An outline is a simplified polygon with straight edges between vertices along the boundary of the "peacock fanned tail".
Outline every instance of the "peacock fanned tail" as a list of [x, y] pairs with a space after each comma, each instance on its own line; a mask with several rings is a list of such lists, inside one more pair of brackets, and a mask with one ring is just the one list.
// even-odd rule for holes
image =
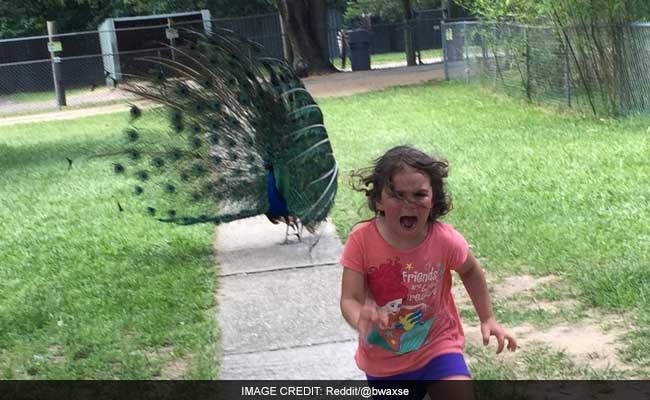
[[284, 61], [263, 56], [260, 46], [223, 29], [209, 34], [184, 30], [182, 44], [170, 48], [175, 57], [143, 57], [137, 60], [147, 66], [147, 73], [130, 75], [124, 89], [161, 106], [147, 109], [147, 113], [161, 115], [158, 119], [142, 118], [143, 111], [135, 105], [131, 108], [132, 122], [124, 135], [125, 146], [113, 164], [114, 172], [133, 180], [133, 193], [140, 201], [142, 210], [161, 221], [179, 224], [222, 223], [265, 213], [273, 221], [291, 221], [297, 219], [306, 227], [313, 228], [326, 218], [333, 205], [336, 193], [338, 169], [324, 124], [321, 110], [295, 73]]

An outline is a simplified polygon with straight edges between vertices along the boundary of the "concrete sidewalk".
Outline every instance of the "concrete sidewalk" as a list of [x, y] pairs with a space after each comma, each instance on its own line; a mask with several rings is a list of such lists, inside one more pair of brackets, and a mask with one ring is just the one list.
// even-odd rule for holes
[[324, 223], [316, 235], [311, 235], [305, 229], [302, 243], [293, 237], [289, 244], [282, 244], [285, 237], [285, 225], [273, 225], [263, 216], [228, 223], [219, 227], [216, 249], [220, 270], [217, 319], [221, 332], [222, 361], [220, 379], [282, 380], [319, 379], [344, 380], [365, 379], [365, 375], [357, 368], [353, 358], [356, 347], [356, 334], [342, 318], [339, 307], [341, 267], [337, 264], [342, 248], [333, 225]]

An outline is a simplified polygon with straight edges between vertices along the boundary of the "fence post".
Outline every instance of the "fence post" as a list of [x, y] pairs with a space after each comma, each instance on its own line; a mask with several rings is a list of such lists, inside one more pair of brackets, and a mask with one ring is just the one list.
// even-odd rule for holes
[[56, 21], [47, 21], [48, 41], [48, 46], [53, 46], [49, 48], [51, 56], [54, 86], [56, 97], [57, 105], [59, 108], [66, 105], [66, 100], [65, 91], [62, 80], [60, 51], [55, 51], [54, 44], [54, 37], [57, 32]]
[[623, 87], [624, 79], [623, 66], [624, 68], [623, 59], [623, 31], [621, 25], [617, 24], [615, 28], [615, 62], [616, 84], [616, 89], [618, 100], [619, 100], [618, 105], [619, 109], [617, 113], [619, 115], [624, 114], [626, 110], [625, 93]]
[[466, 67], [465, 65], [466, 79], [466, 84], [469, 84], [470, 80], [470, 67], [468, 42], [467, 31], [467, 21], [463, 21], [463, 41], [462, 41], [464, 49], [465, 61]]
[[445, 80], [449, 81], [448, 60], [448, 55], [447, 32], [448, 27], [446, 23], [443, 19], [441, 22], [441, 36], [443, 52], [443, 60]]
[[526, 60], [525, 59], [526, 75], [526, 94], [528, 101], [532, 101], [531, 87], [530, 70], [530, 48], [528, 27], [524, 25], [525, 54]]
[[570, 58], [568, 49], [568, 45], [561, 42], [561, 50], [564, 56], [564, 77], [565, 93], [565, 97], [567, 102], [567, 106], [570, 108], [572, 107], [571, 88], [571, 79]]

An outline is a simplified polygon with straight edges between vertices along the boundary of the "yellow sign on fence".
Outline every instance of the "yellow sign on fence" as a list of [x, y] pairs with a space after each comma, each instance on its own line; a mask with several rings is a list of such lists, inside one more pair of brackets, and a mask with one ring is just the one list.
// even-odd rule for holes
[[59, 41], [55, 41], [53, 42], [49, 42], [47, 43], [48, 51], [51, 53], [58, 52], [62, 51], [62, 43]]

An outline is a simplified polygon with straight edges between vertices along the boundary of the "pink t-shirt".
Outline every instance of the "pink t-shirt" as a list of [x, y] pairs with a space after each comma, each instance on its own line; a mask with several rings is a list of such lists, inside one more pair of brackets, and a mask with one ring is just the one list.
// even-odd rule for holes
[[389, 328], [383, 329], [375, 328], [365, 341], [360, 338], [355, 357], [358, 367], [371, 376], [388, 376], [419, 369], [436, 356], [448, 353], [462, 353], [464, 345], [464, 334], [461, 322], [451, 294], [452, 280], [451, 271], [465, 263], [468, 253], [468, 245], [464, 238], [450, 225], [439, 222], [432, 224], [424, 241], [412, 250], [401, 250], [391, 247], [379, 233], [374, 220], [358, 224], [350, 234], [340, 261], [344, 267], [364, 274], [366, 283], [375, 302], [389, 312]]

